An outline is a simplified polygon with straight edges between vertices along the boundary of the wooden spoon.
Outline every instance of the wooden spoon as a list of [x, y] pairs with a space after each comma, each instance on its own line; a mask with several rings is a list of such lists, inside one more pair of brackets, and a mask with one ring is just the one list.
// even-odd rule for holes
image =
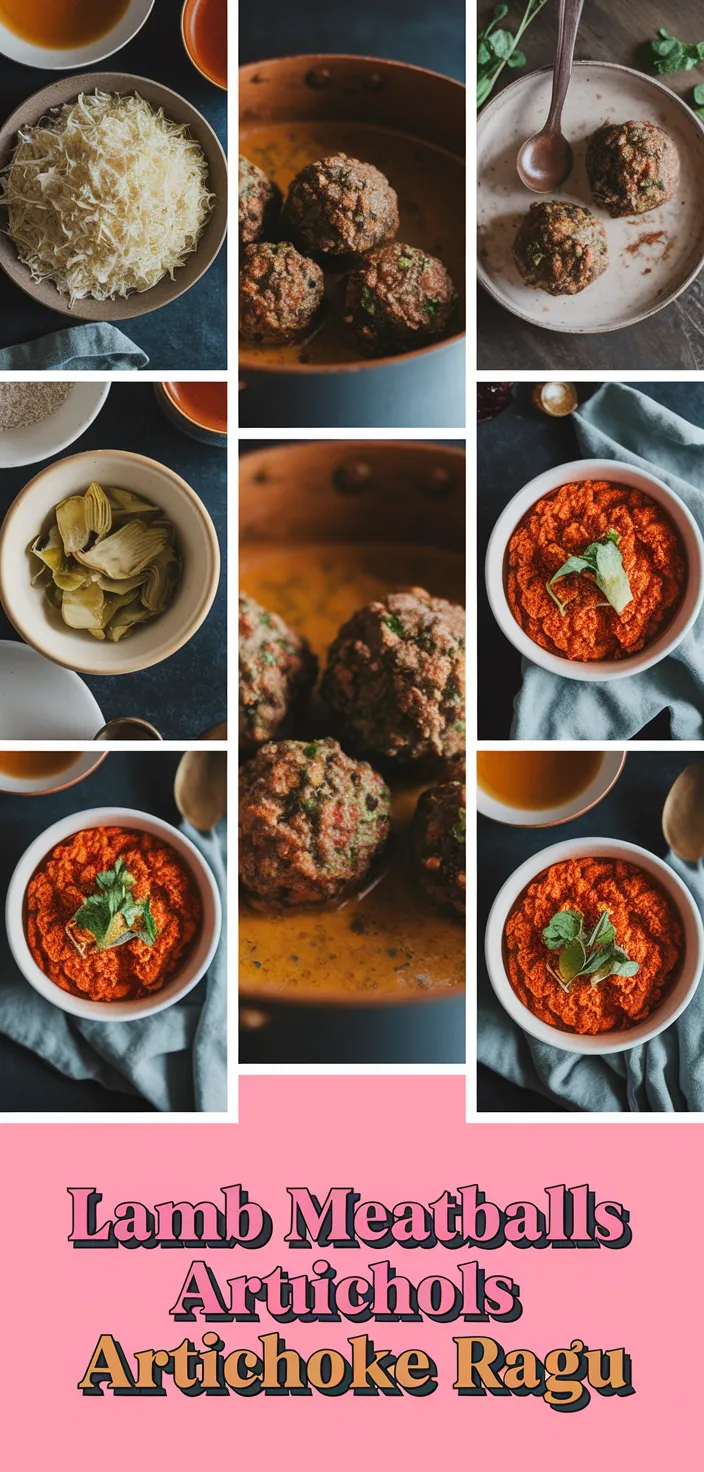
[[[215, 827], [227, 811], [227, 752], [194, 750], [185, 753], [178, 766], [174, 786], [174, 797], [179, 811], [197, 830], [205, 832]], [[224, 740], [227, 736], [227, 725], [221, 722], [198, 738], [204, 741]]]
[[541, 193], [550, 192], [563, 184], [572, 170], [573, 156], [571, 147], [561, 130], [561, 118], [571, 76], [575, 42], [584, 0], [560, 0], [559, 28], [550, 107], [545, 127], [523, 144], [518, 154], [517, 169], [522, 183], [530, 190]]
[[662, 822], [663, 832], [667, 842], [678, 857], [689, 862], [695, 862], [704, 857], [704, 761], [686, 766], [671, 787], [664, 805]]

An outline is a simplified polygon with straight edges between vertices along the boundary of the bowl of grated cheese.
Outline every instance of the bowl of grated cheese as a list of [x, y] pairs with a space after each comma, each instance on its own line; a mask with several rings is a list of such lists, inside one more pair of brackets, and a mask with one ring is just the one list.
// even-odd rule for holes
[[57, 382], [45, 379], [20, 381], [14, 377], [12, 382], [0, 382], [0, 469], [36, 464], [57, 454], [75, 442], [91, 425], [104, 405], [110, 389], [109, 381], [75, 382], [65, 378]]
[[182, 295], [206, 272], [221, 248], [227, 228], [227, 165], [224, 151], [208, 122], [186, 99], [149, 79], [114, 73], [91, 73], [62, 79], [23, 102], [0, 130], [0, 266], [18, 287], [50, 309], [79, 320], [110, 321], [133, 318], [155, 310]]

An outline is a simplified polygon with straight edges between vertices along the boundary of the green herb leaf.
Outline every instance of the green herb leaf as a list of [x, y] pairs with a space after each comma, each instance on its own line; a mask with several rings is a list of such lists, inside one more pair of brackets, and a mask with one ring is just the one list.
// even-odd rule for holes
[[697, 84], [693, 90], [693, 96], [694, 100], [699, 106], [704, 105], [704, 84]]
[[571, 574], [591, 573], [594, 577], [598, 587], [615, 611], [620, 614], [633, 597], [628, 578], [623, 565], [618, 533], [609, 528], [604, 538], [587, 546], [582, 554], [570, 556], [545, 584], [547, 592], [565, 616], [566, 606], [553, 590], [554, 583]]
[[584, 945], [580, 939], [576, 938], [560, 951], [558, 964], [562, 979], [567, 985], [582, 972], [586, 961], [586, 953]]
[[158, 932], [150, 907], [149, 896], [143, 901], [135, 899], [132, 893], [135, 881], [122, 858], [118, 858], [112, 870], [102, 871], [96, 875], [97, 892], [85, 899], [68, 924], [91, 933], [99, 950], [109, 949], [133, 939], [142, 939], [146, 944], [153, 945]]
[[566, 992], [579, 977], [589, 977], [593, 986], [613, 975], [632, 976], [638, 973], [639, 964], [631, 960], [625, 951], [615, 944], [615, 930], [607, 910], [601, 912], [591, 934], [587, 937], [583, 927], [583, 918], [579, 911], [565, 910], [556, 913], [541, 933], [548, 949], [559, 951], [558, 970], [547, 964], [547, 969]]
[[542, 932], [542, 937], [549, 949], [559, 949], [564, 946], [571, 943], [579, 937], [583, 926], [583, 918], [579, 911], [566, 910], [557, 912]]

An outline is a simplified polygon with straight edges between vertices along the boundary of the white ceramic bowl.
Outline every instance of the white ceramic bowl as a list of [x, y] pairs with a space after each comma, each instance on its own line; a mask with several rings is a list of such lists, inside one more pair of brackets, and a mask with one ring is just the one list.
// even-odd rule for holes
[[[488, 545], [485, 567], [487, 594], [493, 614], [503, 633], [525, 658], [552, 673], [571, 679], [589, 682], [599, 682], [627, 677], [654, 666], [674, 650], [692, 627], [700, 611], [704, 597], [704, 542], [694, 518], [679, 497], [662, 482], [631, 465], [613, 460], [591, 458], [570, 462], [545, 471], [530, 482], [506, 505], [495, 526]], [[640, 490], [661, 505], [680, 534], [687, 556], [687, 580], [683, 600], [675, 616], [657, 638], [638, 653], [616, 661], [579, 662], [558, 656], [542, 648], [522, 630], [513, 615], [506, 595], [504, 573], [506, 551], [513, 531], [534, 504], [566, 483], [588, 479], [610, 481]]]
[[2, 770], [2, 753], [0, 753], [0, 792], [17, 795], [46, 795], [64, 790], [78, 783], [98, 767], [108, 754], [107, 750], [101, 753], [93, 750], [59, 753], [66, 758], [66, 764], [60, 771], [36, 777], [11, 777]]
[[[555, 826], [581, 816], [602, 800], [615, 784], [622, 771], [626, 758], [626, 751], [609, 750], [601, 753], [601, 762], [591, 782], [580, 792], [564, 803], [549, 808], [531, 809], [517, 808], [495, 798], [485, 791], [477, 779], [477, 807], [479, 812], [485, 816], [508, 825], [530, 828]], [[513, 754], [520, 756], [520, 752], [514, 747]]]
[[9, 430], [0, 433], [0, 469], [36, 464], [61, 452], [77, 440], [93, 423], [103, 406], [110, 390], [110, 382], [75, 382], [67, 399], [48, 418], [26, 428]]
[[[207, 616], [217, 589], [220, 567], [219, 543], [210, 515], [192, 488], [172, 470], [148, 458], [126, 451], [99, 450], [80, 453], [45, 468], [20, 492], [7, 513], [0, 532], [0, 598], [7, 615], [24, 640], [47, 658], [78, 672], [113, 676], [147, 668], [169, 657], [192, 637]], [[175, 525], [184, 571], [167, 612], [139, 626], [120, 643], [94, 640], [87, 632], [70, 629], [46, 600], [42, 587], [31, 585], [32, 567], [27, 549], [50, 519], [57, 503], [69, 495], [85, 491], [94, 479], [100, 484], [138, 492], [154, 502]]]
[[[31, 985], [47, 1000], [72, 1015], [91, 1020], [124, 1022], [138, 1019], [163, 1010], [189, 993], [208, 970], [218, 946], [222, 920], [220, 894], [211, 870], [193, 843], [169, 823], [129, 808], [105, 807], [74, 813], [55, 823], [31, 843], [14, 870], [8, 889], [6, 904], [6, 926], [11, 951], [20, 970]], [[150, 833], [170, 845], [192, 874], [201, 898], [203, 914], [200, 936], [178, 972], [153, 996], [134, 1001], [103, 1003], [84, 999], [64, 991], [47, 977], [33, 959], [26, 939], [24, 925], [24, 904], [27, 885], [38, 866], [59, 843], [84, 829], [102, 826], [116, 826]]]
[[23, 741], [58, 741], [93, 740], [105, 722], [103, 713], [89, 688], [78, 675], [45, 659], [29, 646], [16, 640], [0, 640], [0, 740], [8, 744]]
[[[63, 70], [94, 64], [115, 53], [128, 43], [139, 32], [151, 13], [156, 0], [129, 0], [125, 13], [109, 31], [82, 47], [57, 50], [36, 45], [24, 40], [0, 20], [0, 53], [21, 64], [47, 70]], [[95, 0], [97, 9], [100, 5], [100, 0]]]
[[[539, 1041], [568, 1052], [590, 1055], [601, 1055], [626, 1051], [653, 1038], [670, 1026], [686, 1008], [698, 986], [704, 962], [704, 930], [698, 909], [689, 891], [671, 867], [648, 851], [636, 845], [610, 838], [581, 838], [555, 844], [532, 856], [513, 873], [500, 890], [492, 907], [486, 929], [485, 954], [488, 973], [497, 997], [512, 1019], [525, 1031]], [[519, 999], [508, 980], [503, 957], [503, 937], [508, 916], [522, 893], [531, 882], [553, 864], [576, 858], [602, 858], [627, 862], [642, 869], [656, 881], [674, 903], [682, 921], [684, 933], [683, 965], [676, 983], [650, 1016], [626, 1031], [588, 1035], [568, 1033], [541, 1021]]]

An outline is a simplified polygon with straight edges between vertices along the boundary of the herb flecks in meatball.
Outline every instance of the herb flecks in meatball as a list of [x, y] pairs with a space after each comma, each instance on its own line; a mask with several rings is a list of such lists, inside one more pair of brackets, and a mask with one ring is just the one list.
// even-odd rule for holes
[[655, 208], [672, 198], [679, 184], [680, 164], [677, 148], [666, 132], [648, 121], [630, 121], [622, 124], [601, 126], [590, 138], [587, 150], [586, 165], [590, 185], [595, 201], [613, 217], [644, 213]]
[[326, 739], [311, 742], [287, 741], [266, 744], [241, 770], [239, 801], [239, 861], [241, 881], [252, 903], [260, 907], [282, 908], [332, 904], [362, 888], [389, 834], [390, 794], [382, 778], [366, 763], [355, 761], [345, 755], [336, 741]]
[[437, 908], [465, 914], [466, 890], [466, 786], [460, 781], [450, 781], [424, 792], [418, 803], [411, 830], [411, 853], [414, 872], [422, 892], [427, 900]]
[[465, 621], [463, 608], [431, 595], [421, 588], [391, 594], [358, 610], [340, 631], [330, 649], [321, 691], [325, 700], [340, 717], [357, 749], [399, 758], [449, 757], [465, 747]]
[[292, 244], [285, 242], [276, 244], [259, 243], [246, 246], [241, 255], [239, 307], [241, 336], [248, 341], [275, 343], [293, 342], [311, 327], [322, 304], [324, 287], [323, 273], [316, 263], [299, 254]]
[[577, 294], [594, 282], [607, 268], [608, 254], [606, 234], [602, 225], [589, 210], [575, 204], [546, 201], [533, 203], [522, 221], [514, 243], [514, 257], [519, 270], [527, 284], [538, 288], [554, 296]]
[[239, 600], [239, 730], [241, 747], [246, 752], [252, 752], [260, 745], [275, 738], [283, 729], [313, 688], [317, 675], [317, 660], [305, 639], [290, 628], [280, 616], [264, 609], [256, 601], [242, 594]]
[[257, 166], [241, 155], [239, 161], [239, 238], [243, 245], [258, 241], [270, 231], [281, 204], [281, 193], [277, 185]]
[[305, 249], [327, 255], [362, 254], [395, 235], [399, 224], [397, 196], [386, 177], [374, 166], [340, 153], [312, 163], [304, 167], [291, 183], [285, 205], [284, 216], [292, 237]]
[[360, 266], [347, 277], [343, 318], [355, 331], [359, 342], [368, 354], [376, 356], [399, 353], [421, 347], [446, 335], [456, 310], [457, 294], [450, 276], [442, 262], [417, 248], [396, 243], [371, 252]]

